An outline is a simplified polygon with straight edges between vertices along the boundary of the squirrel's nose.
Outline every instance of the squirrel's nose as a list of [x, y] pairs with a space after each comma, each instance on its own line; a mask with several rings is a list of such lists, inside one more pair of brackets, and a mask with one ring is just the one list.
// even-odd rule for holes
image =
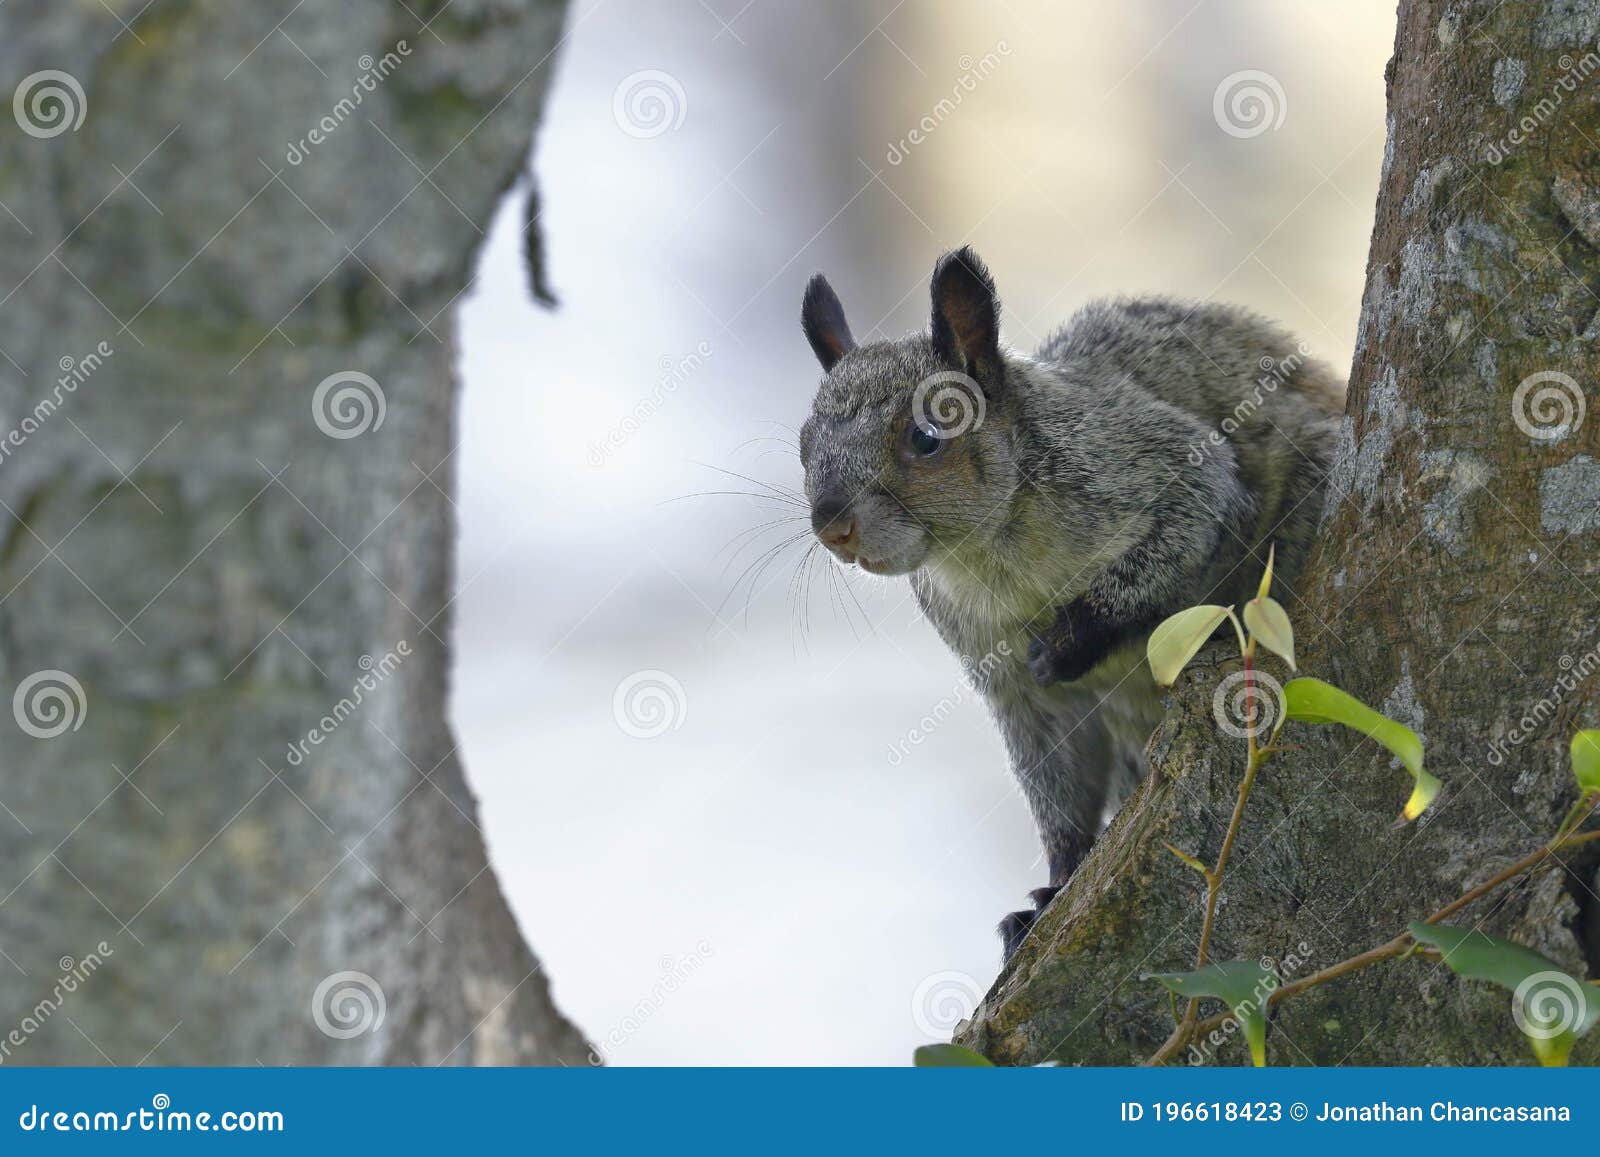
[[824, 545], [837, 550], [853, 552], [858, 542], [858, 525], [855, 516], [847, 513], [825, 524], [817, 533]]
[[841, 496], [827, 495], [818, 498], [812, 508], [812, 524], [817, 537], [825, 546], [837, 550], [851, 550], [856, 546], [859, 536], [858, 521], [849, 508], [849, 500]]

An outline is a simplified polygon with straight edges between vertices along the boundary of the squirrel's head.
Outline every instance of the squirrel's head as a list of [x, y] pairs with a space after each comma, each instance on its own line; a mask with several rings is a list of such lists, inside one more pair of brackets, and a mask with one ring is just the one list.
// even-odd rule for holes
[[915, 571], [935, 550], [951, 551], [1002, 520], [1017, 477], [1005, 409], [1006, 363], [998, 342], [999, 303], [988, 271], [970, 248], [942, 256], [932, 275], [932, 331], [897, 341], [856, 346], [835, 292], [819, 273], [808, 283], [802, 307], [802, 328], [825, 373], [799, 441], [813, 528], [820, 541], [837, 557], [875, 574], [896, 575]]

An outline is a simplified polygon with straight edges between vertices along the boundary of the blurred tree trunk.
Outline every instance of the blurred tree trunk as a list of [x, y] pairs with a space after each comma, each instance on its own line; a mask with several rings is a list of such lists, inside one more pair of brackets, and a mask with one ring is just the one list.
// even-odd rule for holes
[[[1446, 789], [1423, 824], [1390, 828], [1411, 783], [1375, 745], [1341, 729], [1292, 726], [1285, 739], [1302, 746], [1269, 763], [1251, 801], [1222, 901], [1212, 959], [1271, 957], [1303, 976], [1384, 941], [1542, 843], [1576, 797], [1566, 750], [1573, 729], [1600, 724], [1595, 698], [1600, 671], [1600, 415], [1594, 414], [1600, 313], [1600, 9], [1585, 3], [1404, 0], [1388, 79], [1389, 135], [1342, 445], [1331, 476], [1321, 551], [1286, 602], [1299, 630], [1302, 671], [1324, 677], [1416, 728]], [[1223, 659], [1186, 680], [1151, 750], [1154, 772], [1002, 977], [960, 1038], [1004, 1062], [1128, 1063], [1150, 1056], [1172, 1029], [1166, 996], [1139, 973], [1192, 967], [1202, 910], [1199, 879], [1162, 848], [1162, 840], [1214, 861], [1242, 770], [1242, 744], [1217, 735], [1210, 702]], [[1268, 1048], [1274, 1063], [1530, 1063], [1503, 989], [1459, 981], [1440, 965], [1414, 960], [1383, 963], [1282, 1004]], [[1456, 920], [1536, 947], [1578, 976], [1598, 974], [1600, 947], [1594, 844], [1560, 870], [1540, 873], [1468, 909]], [[1246, 1062], [1237, 1039], [1206, 1059]], [[1580, 1043], [1575, 1062], [1597, 1056], [1594, 1037]]]
[[0, 1058], [15, 1063], [587, 1063], [588, 1045], [559, 1012], [492, 874], [445, 714], [453, 538], [453, 313], [496, 205], [524, 167], [565, 15], [560, 0], [424, 0], [389, 4], [10, 1], [0, 17], [0, 395], [0, 683], [13, 712], [0, 731]]

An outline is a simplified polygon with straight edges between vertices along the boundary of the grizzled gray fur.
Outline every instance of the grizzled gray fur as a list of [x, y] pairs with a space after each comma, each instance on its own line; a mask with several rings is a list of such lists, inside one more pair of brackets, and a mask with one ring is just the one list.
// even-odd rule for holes
[[980, 683], [1042, 835], [1050, 883], [1032, 894], [1035, 910], [1009, 915], [1000, 928], [1009, 954], [1085, 855], [1105, 820], [1145, 774], [1143, 750], [1160, 714], [1159, 697], [1143, 658], [1147, 634], [1166, 616], [1191, 604], [1248, 599], [1274, 545], [1279, 579], [1292, 583], [1315, 534], [1343, 396], [1342, 384], [1280, 328], [1239, 308], [1158, 298], [1098, 302], [1085, 307], [1029, 357], [1001, 348], [994, 285], [978, 257], [966, 248], [943, 257], [934, 271], [931, 333], [857, 347], [835, 294], [819, 274], [807, 287], [801, 321], [825, 374], [799, 442], [814, 530], [835, 557], [877, 575], [907, 575], [926, 615]]

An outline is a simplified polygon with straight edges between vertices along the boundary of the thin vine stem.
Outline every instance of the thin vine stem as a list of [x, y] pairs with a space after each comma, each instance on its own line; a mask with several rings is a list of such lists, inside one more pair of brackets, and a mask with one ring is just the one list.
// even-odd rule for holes
[[[1215, 862], [1211, 868], [1169, 844], [1176, 856], [1205, 875], [1206, 887], [1203, 920], [1196, 953], [1195, 970], [1206, 967], [1213, 938], [1220, 895], [1251, 792], [1261, 768], [1280, 748], [1276, 742], [1288, 715], [1285, 703], [1278, 703], [1277, 717], [1266, 745], [1258, 744], [1255, 657], [1257, 640], [1229, 607], [1226, 614], [1238, 637], [1243, 664], [1247, 761], [1230, 820]], [[1553, 858], [1558, 851], [1600, 839], [1600, 830], [1578, 834], [1578, 830], [1600, 807], [1600, 790], [1584, 790], [1547, 843], [1433, 913], [1422, 923], [1434, 925]], [[1318, 986], [1384, 961], [1426, 950], [1405, 930], [1390, 940], [1291, 983], [1282, 984], [1265, 998], [1268, 1009]], [[1173, 1005], [1175, 1028], [1145, 1064], [1163, 1065], [1186, 1044], [1219, 1028], [1235, 1015], [1232, 1011], [1199, 1021], [1200, 998], [1191, 998], [1180, 1020]], [[1272, 559], [1270, 554], [1258, 597], [1265, 600], [1271, 583]]]
[[[1215, 927], [1216, 910], [1231, 854], [1242, 824], [1245, 809], [1259, 771], [1268, 758], [1287, 714], [1279, 708], [1275, 726], [1265, 748], [1259, 746], [1255, 727], [1257, 715], [1254, 660], [1256, 641], [1252, 638], [1242, 647], [1243, 669], [1245, 678], [1244, 699], [1248, 709], [1246, 717], [1247, 763], [1227, 830], [1214, 867], [1206, 871], [1206, 897], [1202, 927], [1196, 954], [1195, 969], [1205, 967]], [[1199, 1001], [1191, 997], [1177, 1031], [1193, 1025], [1198, 1015]]]
[[[1590, 792], [1585, 794], [1550, 841], [1438, 910], [1424, 920], [1425, 924], [1437, 924], [1513, 880], [1542, 865], [1558, 852], [1600, 839], [1600, 830], [1581, 833], [1576, 832], [1600, 807], [1600, 793]], [[1402, 932], [1390, 940], [1303, 978], [1281, 986], [1266, 997], [1267, 1008], [1271, 1008], [1306, 991], [1383, 961], [1403, 956], [1414, 949], [1416, 943], [1408, 932]], [[1200, 1021], [1188, 1014], [1146, 1064], [1162, 1065], [1193, 1039], [1205, 1036], [1226, 1024], [1233, 1016], [1232, 1011]], [[1197, 1006], [1199, 1001], [1191, 1001], [1191, 1007]]]

